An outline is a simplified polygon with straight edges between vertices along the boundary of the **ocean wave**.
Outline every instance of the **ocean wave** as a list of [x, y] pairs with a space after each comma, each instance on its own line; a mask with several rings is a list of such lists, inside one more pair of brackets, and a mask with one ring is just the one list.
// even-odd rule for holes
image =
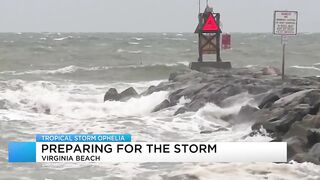
[[[144, 51], [140, 50], [125, 50], [120, 48], [120, 49], [117, 50], [118, 53], [123, 53], [123, 52], [131, 54], [140, 54]], [[136, 43], [135, 45], [137, 45]]]
[[213, 178], [218, 179], [244, 179], [248, 180], [263, 179], [287, 179], [296, 180], [303, 179], [316, 180], [320, 178], [319, 173], [320, 167], [311, 163], [301, 163], [291, 162], [288, 164], [262, 163], [251, 163], [247, 164], [241, 163], [224, 163], [210, 164], [186, 165], [182, 168], [168, 174], [169, 180], [170, 178], [179, 179], [186, 179], [183, 177], [194, 177], [194, 179], [204, 180], [208, 180]]
[[130, 38], [138, 41], [144, 40], [143, 39], [145, 38], [135, 37]]
[[99, 71], [103, 70], [120, 69], [132, 69], [156, 67], [167, 67], [184, 66], [188, 66], [190, 62], [178, 62], [174, 63], [168, 63], [160, 64], [162, 63], [148, 64], [133, 65], [119, 66], [103, 66], [87, 67], [83, 67], [72, 65], [64, 67], [58, 69], [48, 70], [33, 70], [21, 72], [11, 71], [4, 71], [0, 72], [0, 74], [18, 75], [22, 75], [35, 74], [35, 75], [40, 74], [46, 74], [50, 75], [57, 74], [68, 74], [73, 73], [79, 71]]
[[[165, 91], [159, 92], [146, 96], [143, 96], [139, 98], [133, 98], [125, 102], [111, 101], [103, 102], [103, 94], [98, 94], [94, 93], [90, 95], [80, 93], [82, 92], [75, 93], [70, 89], [64, 89], [58, 85], [50, 83], [40, 82], [35, 83], [24, 83], [22, 89], [14, 91], [8, 89], [0, 93], [5, 99], [1, 101], [6, 103], [5, 107], [32, 113], [32, 112], [37, 113], [55, 115], [61, 116], [65, 118], [83, 119], [94, 118], [104, 118], [108, 116], [117, 116], [117, 117], [145, 115], [151, 113], [152, 109], [166, 98], [169, 93]], [[7, 107], [7, 103], [10, 107]]]
[[320, 71], [320, 68], [319, 68], [312, 66], [302, 66], [297, 65], [289, 67], [291, 68], [302, 69], [306, 69]]
[[[236, 95], [228, 98], [224, 101], [225, 107], [220, 107], [213, 103], [209, 103], [200, 109], [195, 113], [194, 117], [199, 125], [198, 125], [200, 130], [203, 131], [208, 131], [213, 132], [218, 131], [222, 129], [227, 130], [231, 130], [234, 124], [230, 120], [230, 122], [224, 120], [224, 118], [232, 115], [233, 116], [238, 114], [243, 106], [247, 105], [256, 106], [254, 102], [253, 98], [246, 93]], [[238, 126], [242, 123], [238, 122], [237, 124]], [[247, 125], [246, 129], [251, 126]]]
[[258, 67], [258, 65], [246, 65], [245, 68], [253, 68]]
[[62, 41], [68, 39], [72, 39], [74, 37], [70, 36], [66, 36], [68, 37], [55, 38], [52, 40], [57, 41]]
[[128, 44], [133, 45], [139, 45], [141, 43], [135, 42], [128, 42]]
[[167, 40], [181, 41], [186, 41], [188, 39], [184, 38], [163, 38]]
[[128, 53], [133, 54], [140, 54], [144, 51], [138, 50], [134, 51], [127, 51]]

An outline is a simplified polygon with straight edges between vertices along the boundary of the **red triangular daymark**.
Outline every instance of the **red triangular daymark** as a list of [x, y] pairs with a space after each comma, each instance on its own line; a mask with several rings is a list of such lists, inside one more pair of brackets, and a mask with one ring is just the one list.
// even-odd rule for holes
[[202, 31], [210, 32], [211, 31], [219, 31], [219, 27], [212, 13], [209, 13], [209, 15], [202, 29]]

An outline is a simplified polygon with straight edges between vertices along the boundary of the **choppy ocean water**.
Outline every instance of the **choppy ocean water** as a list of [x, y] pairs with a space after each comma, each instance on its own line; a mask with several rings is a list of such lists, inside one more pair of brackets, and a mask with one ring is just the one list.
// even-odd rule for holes
[[[151, 110], [168, 96], [168, 92], [164, 91], [125, 102], [103, 102], [104, 93], [111, 87], [121, 90], [132, 86], [140, 92], [167, 79], [171, 72], [188, 68], [188, 63], [197, 60], [197, 40], [194, 34], [172, 33], [146, 34], [132, 33], [126, 34], [82, 33], [9, 33], [0, 35], [0, 179], [159, 179], [316, 179], [320, 179], [320, 167], [309, 163], [300, 164], [296, 163], [284, 164], [263, 163], [249, 164], [149, 163], [91, 164], [59, 164], [53, 165], [39, 164], [35, 165], [7, 163], [7, 141], [34, 141], [34, 134], [45, 133], [131, 133], [134, 141], [269, 141], [270, 137], [262, 135], [244, 138], [250, 131], [250, 124], [242, 124], [231, 126], [219, 118], [226, 115], [238, 113], [242, 105], [250, 102], [251, 97], [247, 94], [236, 100], [228, 108], [220, 108], [213, 104], [208, 104], [197, 112], [171, 116], [182, 104], [189, 101], [182, 98], [177, 106], [152, 114]], [[233, 34], [233, 48], [222, 53], [223, 59], [231, 61], [234, 67], [260, 68], [269, 65], [281, 67], [281, 49], [280, 38], [267, 34]], [[301, 34], [289, 39], [287, 50], [287, 73], [302, 76], [320, 75], [320, 34]], [[199, 134], [202, 130], [223, 127], [227, 131], [218, 131], [213, 134]], [[45, 112], [49, 108], [50, 114]]]

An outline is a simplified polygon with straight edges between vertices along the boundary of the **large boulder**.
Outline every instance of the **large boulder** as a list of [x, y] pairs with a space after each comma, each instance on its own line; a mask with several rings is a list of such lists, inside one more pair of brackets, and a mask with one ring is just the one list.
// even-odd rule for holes
[[314, 156], [307, 153], [298, 153], [300, 154], [295, 154], [297, 155], [293, 156], [292, 160], [293, 160], [300, 163], [306, 162], [310, 162], [316, 164], [320, 164], [320, 162], [318, 158], [317, 160]]
[[320, 128], [320, 115], [313, 115], [307, 114], [309, 115], [306, 115], [302, 121], [302, 124], [307, 127]]
[[297, 154], [306, 152], [307, 148], [306, 149], [306, 144], [307, 142], [302, 138], [295, 136], [294, 137], [290, 137], [290, 138], [285, 140], [287, 143], [287, 147], [288, 159], [290, 159]]
[[242, 106], [237, 116], [235, 117], [236, 121], [246, 122], [250, 121], [254, 121], [253, 114], [259, 110], [258, 108], [248, 105], [244, 106]]
[[268, 122], [264, 123], [263, 122], [263, 127], [269, 132], [273, 133], [278, 136], [280, 135], [281, 136], [285, 134], [290, 128], [293, 123], [302, 119], [302, 117], [299, 113], [291, 111], [286, 115], [284, 116], [280, 119], [276, 120], [272, 120]]
[[153, 86], [151, 86], [145, 91], [140, 94], [142, 96], [144, 96], [152, 94], [156, 92], [165, 91], [173, 90], [181, 86], [181, 84], [177, 82], [178, 83], [168, 82], [163, 82], [156, 86], [151, 85]]
[[120, 97], [120, 96], [115, 88], [110, 88], [106, 93], [104, 97], [104, 101], [119, 101]]
[[314, 145], [313, 146], [309, 151], [308, 154], [314, 157], [314, 159], [318, 160], [320, 163], [320, 143], [318, 143]]
[[139, 95], [134, 88], [130, 87], [119, 94], [117, 90], [118, 89], [112, 88], [110, 88], [106, 93], [104, 97], [104, 101], [125, 101], [129, 100], [129, 99], [134, 97], [138, 97]]
[[172, 105], [169, 100], [165, 99], [167, 100], [165, 100], [155, 107], [152, 111], [153, 112], [157, 112], [163, 109], [165, 109], [172, 106]]
[[314, 145], [318, 143], [320, 143], [320, 129], [318, 128], [310, 128], [308, 131], [308, 137], [307, 135], [308, 141], [308, 147], [312, 147]]
[[125, 90], [119, 94], [119, 100], [122, 101], [126, 101], [132, 98], [136, 97], [140, 96], [139, 95], [134, 88], [131, 87]]
[[174, 116], [185, 113], [189, 110], [185, 107], [182, 107], [178, 109], [174, 114]]
[[262, 74], [265, 75], [271, 75], [276, 76], [281, 74], [281, 72], [278, 68], [270, 66], [266, 67], [262, 69]]
[[296, 87], [285, 87], [281, 90], [281, 94], [286, 95], [287, 95], [298, 92], [304, 90], [302, 88]]
[[275, 102], [280, 99], [279, 95], [276, 93], [271, 93], [269, 94], [265, 97], [263, 98], [258, 107], [261, 109], [263, 108], [267, 108], [271, 107], [271, 105]]
[[[316, 156], [316, 157], [320, 158], [320, 143], [315, 144], [309, 151], [309, 154], [312, 155]], [[320, 159], [319, 160], [320, 162]]]

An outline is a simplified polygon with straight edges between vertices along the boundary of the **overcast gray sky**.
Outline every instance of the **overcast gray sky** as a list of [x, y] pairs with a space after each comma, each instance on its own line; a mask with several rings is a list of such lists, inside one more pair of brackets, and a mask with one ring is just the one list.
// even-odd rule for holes
[[[0, 0], [0, 31], [3, 32], [102, 32], [193, 32], [197, 25], [198, 0]], [[209, 0], [215, 11], [220, 12], [223, 23], [223, 30], [229, 32], [272, 32], [273, 10], [299, 10], [299, 32], [320, 32], [320, 17], [319, 12], [320, 0]], [[202, 0], [202, 10], [205, 5], [205, 0]]]

